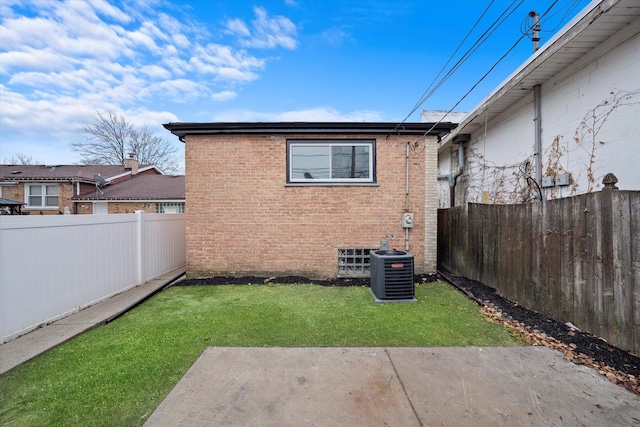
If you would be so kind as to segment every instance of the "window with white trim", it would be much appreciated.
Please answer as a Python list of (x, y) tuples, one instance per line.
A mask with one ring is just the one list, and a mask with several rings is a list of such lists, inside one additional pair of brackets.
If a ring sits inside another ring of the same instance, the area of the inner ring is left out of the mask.
[(58, 203), (59, 189), (58, 184), (25, 184), (25, 201), (28, 208), (40, 208), (44, 209), (51, 208), (58, 208)]
[(288, 161), (287, 182), (292, 183), (375, 183), (375, 140), (287, 140), (287, 157)]

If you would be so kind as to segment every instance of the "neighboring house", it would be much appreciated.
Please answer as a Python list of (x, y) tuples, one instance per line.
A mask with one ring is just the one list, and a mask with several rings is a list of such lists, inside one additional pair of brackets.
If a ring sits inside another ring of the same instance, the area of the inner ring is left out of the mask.
[(23, 214), (34, 214), (93, 213), (94, 202), (88, 203), (86, 209), (78, 207), (78, 202), (73, 200), (76, 196), (98, 192), (96, 185), (96, 179), (105, 181), (108, 186), (124, 182), (137, 175), (162, 175), (161, 171), (154, 166), (141, 166), (133, 159), (127, 159), (126, 166), (108, 165), (0, 165), (0, 197), (17, 201), (23, 201), (24, 205), (22, 209)]
[(78, 213), (101, 213), (105, 214), (132, 213), (138, 210), (153, 213), (184, 213), (185, 195), (185, 176), (158, 175), (154, 174), (137, 174), (126, 180), (112, 185), (99, 186), (91, 191), (72, 198)]
[[(437, 200), (436, 187), (436, 146), (439, 136), (450, 132), (454, 125), (445, 122), (433, 127), (431, 123), (405, 123), (401, 126), (391, 123), (328, 123), (288, 122), (284, 123), (172, 123), (163, 125), (185, 143), (186, 175), (186, 232), (187, 274), (191, 276), (232, 275), (303, 275), (309, 277), (368, 276), (368, 250), (380, 247), (381, 240), (387, 240), (390, 247), (409, 250), (415, 257), (415, 272), (434, 272), (436, 265)], [(403, 217), (413, 213), (413, 228), (403, 228)]]
[(621, 190), (640, 190), (640, 32), (640, 3), (636, 0), (601, 0), (592, 2), (498, 87), (468, 115), (452, 133), (443, 138), (438, 147), (439, 206), (443, 208), (468, 203), (521, 203), (534, 200), (566, 197), (600, 190), (603, 175), (612, 172), (620, 179), (617, 185)]

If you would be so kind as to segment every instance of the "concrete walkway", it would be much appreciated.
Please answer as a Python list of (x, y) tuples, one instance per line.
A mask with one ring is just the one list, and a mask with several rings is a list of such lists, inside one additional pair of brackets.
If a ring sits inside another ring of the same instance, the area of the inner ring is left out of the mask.
[(185, 272), (185, 268), (178, 268), (145, 283), (45, 326), (34, 330), (9, 342), (0, 345), (0, 374), (4, 373), (44, 352), (57, 346), (86, 331), (103, 324), (123, 313), (171, 283)]
[(208, 348), (145, 423), (145, 427), (190, 426), (499, 426), (640, 426), (640, 397), (608, 381), (593, 369), (567, 362), (559, 352), (543, 347), (513, 347), (509, 348)]

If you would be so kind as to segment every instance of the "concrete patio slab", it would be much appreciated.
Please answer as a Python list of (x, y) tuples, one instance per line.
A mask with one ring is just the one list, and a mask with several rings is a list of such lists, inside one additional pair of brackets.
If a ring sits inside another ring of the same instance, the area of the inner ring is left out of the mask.
[(610, 382), (593, 368), (577, 365), (565, 360), (560, 352), (544, 347), (512, 347), (502, 348), (389, 348), (388, 352), (423, 425), (470, 426), (625, 426), (640, 425), (640, 397)]
[(420, 425), (404, 393), (384, 348), (363, 349), (356, 348), (208, 348), (201, 356), (144, 426), (308, 426), (313, 425), (336, 426), (344, 425), (355, 426), (416, 426)]
[(542, 347), (517, 347), (513, 348), (208, 348), (146, 422), (146, 427), (177, 426), (410, 426), (527, 425), (531, 426), (638, 425), (640, 421), (640, 397), (607, 381), (592, 369), (567, 362), (557, 351)]

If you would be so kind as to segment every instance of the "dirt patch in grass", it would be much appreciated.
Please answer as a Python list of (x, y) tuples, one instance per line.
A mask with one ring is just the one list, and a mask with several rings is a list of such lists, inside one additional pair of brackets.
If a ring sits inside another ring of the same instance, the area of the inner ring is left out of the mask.
[[(575, 363), (594, 367), (611, 381), (624, 387), (640, 396), (640, 358), (626, 351), (622, 350), (591, 334), (583, 332), (572, 326), (556, 321), (507, 299), (498, 294), (495, 289), (473, 280), (449, 274), (432, 273), (414, 276), (414, 283), (429, 283), (442, 280), (448, 281), (480, 305), (484, 313), (495, 320), (503, 323), (518, 331), (533, 345), (544, 345), (563, 352), (568, 359)], [(255, 276), (235, 277), (216, 276), (218, 277), (185, 279), (175, 285), (208, 285), (278, 283), (286, 284), (309, 283), (325, 286), (369, 286), (369, 278), (347, 279), (343, 278), (325, 279), (313, 279), (297, 276), (275, 277), (259, 277)]]

